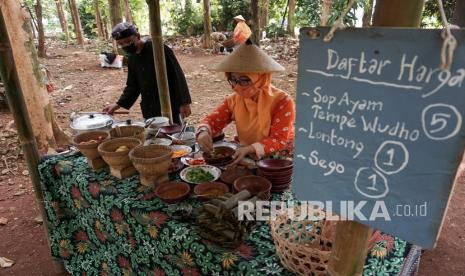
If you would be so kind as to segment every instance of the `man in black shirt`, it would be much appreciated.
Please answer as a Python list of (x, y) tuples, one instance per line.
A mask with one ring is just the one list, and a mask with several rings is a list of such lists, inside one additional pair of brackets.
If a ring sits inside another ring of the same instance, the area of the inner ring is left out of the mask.
[[(120, 47), (129, 55), (128, 62), (128, 75), (125, 89), (117, 102), (104, 108), (103, 111), (111, 115), (116, 110), (122, 107), (128, 110), (134, 103), (141, 94), (141, 107), (143, 117), (147, 119), (152, 117), (161, 116), (161, 109), (158, 92), (157, 82), (154, 63), (152, 44), (151, 40), (145, 41), (141, 40), (140, 35), (133, 24), (124, 22), (116, 25), (112, 32), (112, 36)], [(164, 45), (165, 58), (173, 119), (175, 123), (180, 123), (179, 114), (184, 118), (189, 116), (191, 112), (190, 106), (191, 100), (185, 77), (183, 72), (173, 52), (168, 46)]]

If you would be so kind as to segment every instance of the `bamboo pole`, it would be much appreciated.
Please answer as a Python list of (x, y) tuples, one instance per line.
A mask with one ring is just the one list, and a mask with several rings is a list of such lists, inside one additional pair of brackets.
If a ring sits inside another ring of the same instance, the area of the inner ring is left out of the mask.
[(369, 239), (373, 233), (371, 228), (354, 221), (342, 221), (337, 224), (336, 233), (334, 244), (328, 265), (328, 273), (332, 276), (357, 276), (362, 274), (366, 256)]
[[(43, 220), (43, 224), (49, 249), (51, 250), (49, 233), (50, 229), (50, 223), (47, 218), (42, 191), (40, 184), (40, 179), (38, 170), (39, 158), (39, 153), (38, 149), (28, 114), (25, 99), (24, 99), (16, 66), (3, 14), (0, 8), (0, 75), (5, 87), (5, 92), (10, 110), (13, 116), (18, 133), (20, 143), (24, 153), (29, 172), (30, 177), (34, 190), (37, 203)], [(56, 270), (59, 272), (65, 272), (61, 262), (55, 259)]]
[(160, 12), (160, 5), (159, 0), (146, 0), (149, 9), (150, 27), (151, 34), (153, 45), (153, 51), (155, 63), (156, 75), (159, 96), (162, 116), (169, 118), (171, 123), (173, 123), (169, 90), (165, 58), (164, 50), (164, 46), (161, 27)]
[(419, 27), (421, 20), (421, 16), (425, 0), (412, 0), (408, 1), (402, 0), (377, 0), (375, 10), (373, 16), (373, 26), (407, 27)]

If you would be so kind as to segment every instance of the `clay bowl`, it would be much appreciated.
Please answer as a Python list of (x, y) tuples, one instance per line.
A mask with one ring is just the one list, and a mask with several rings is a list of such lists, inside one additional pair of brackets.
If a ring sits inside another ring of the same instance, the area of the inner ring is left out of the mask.
[(258, 174), (267, 178), (279, 178), (290, 177), (293, 175), (293, 171), (292, 170), (284, 171), (272, 172), (264, 171), (260, 169), (258, 171), (257, 169), (257, 174)]
[(160, 184), (155, 190), (155, 195), (161, 199), (163, 201), (167, 203), (175, 203), (183, 200), (188, 197), (188, 196), (190, 192), (190, 188), (189, 184), (182, 182), (167, 182)]
[[(109, 137), (108, 133), (104, 131), (90, 131), (86, 132), (76, 135), (73, 139), (73, 143), (81, 152), (85, 157), (92, 160), (100, 157), (98, 150), (98, 146)], [(95, 142), (91, 142), (84, 144), (79, 143), (86, 142), (90, 141), (95, 139)]]
[(112, 138), (116, 138), (129, 137), (137, 138), (143, 142), (144, 142), (145, 138), (145, 128), (141, 126), (132, 125), (130, 126), (122, 126), (116, 127), (110, 130), (110, 135)]
[(250, 176), (243, 176), (235, 180), (233, 186), (235, 190), (239, 192), (243, 190), (248, 190), (252, 195), (256, 195), (260, 193), (269, 193), (273, 184), (270, 181), (265, 178), (258, 176), (252, 175)]
[(225, 146), (217, 146), (219, 147), (214, 147), (214, 156), (213, 154), (204, 152), (202, 156), (207, 164), (215, 165), (216, 164), (223, 164), (228, 162), (232, 160), (232, 157), (235, 152), (233, 148)]
[(219, 182), (205, 182), (207, 183), (202, 183), (195, 186), (194, 190), (194, 194), (201, 200), (208, 200), (223, 195), (228, 192), (229, 192), (229, 187), (223, 183)]
[[(132, 165), (129, 155), (130, 150), (140, 145), (141, 141), (136, 138), (116, 138), (114, 139), (105, 141), (98, 146), (98, 151), (106, 163), (111, 167), (115, 169), (123, 169), (128, 167)], [(121, 146), (126, 146), (130, 149), (125, 151), (119, 152), (115, 152), (116, 149)]]
[(261, 160), (257, 162), (257, 167), (264, 172), (278, 172), (292, 170), (293, 166), (293, 162), (292, 160), (282, 159), (264, 159), (266, 160)]
[(223, 171), (220, 177), (220, 180), (225, 183), (231, 185), (233, 185), (234, 181), (238, 178), (243, 176), (252, 175), (253, 175), (251, 171), (247, 169), (235, 167), (230, 167)]

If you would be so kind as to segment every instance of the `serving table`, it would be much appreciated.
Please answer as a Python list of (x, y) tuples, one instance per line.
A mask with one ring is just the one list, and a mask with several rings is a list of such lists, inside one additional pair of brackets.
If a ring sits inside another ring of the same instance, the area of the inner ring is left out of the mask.
[[(281, 265), (272, 240), (268, 223), (258, 222), (252, 233), (241, 245), (234, 249), (226, 249), (202, 239), (196, 232), (197, 227), (193, 216), (179, 218), (177, 210), (192, 207), (195, 211), (202, 203), (193, 197), (176, 204), (166, 204), (156, 197), (153, 192), (140, 184), (138, 175), (121, 180), (110, 175), (108, 167), (95, 171), (88, 167), (85, 157), (78, 153), (73, 153), (46, 157), (39, 166), (44, 199), (51, 231), (50, 236), (53, 256), (63, 260), (66, 269), (73, 275), (294, 275)], [(419, 261), (420, 250), (397, 238), (379, 234), (374, 248), (368, 254), (363, 275), (408, 275), (414, 271)], [(292, 192), (287, 192), (273, 194), (273, 200), (293, 200)], [(171, 174), (170, 179), (178, 179), (178, 174)]]

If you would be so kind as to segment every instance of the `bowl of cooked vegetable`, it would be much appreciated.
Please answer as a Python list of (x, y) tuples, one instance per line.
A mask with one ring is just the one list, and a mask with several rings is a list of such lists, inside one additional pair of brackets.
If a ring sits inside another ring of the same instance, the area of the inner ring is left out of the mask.
[(221, 170), (213, 166), (209, 165), (200, 165), (198, 166), (194, 166), (188, 167), (184, 169), (180, 172), (180, 178), (184, 181), (193, 184), (198, 184), (207, 182), (211, 182), (215, 181), (219, 178), (221, 174)]
[(213, 151), (209, 152), (205, 152), (203, 153), (203, 157), (205, 160), (207, 164), (217, 165), (220, 164), (224, 164), (230, 161), (232, 161), (232, 156), (234, 155), (235, 151), (233, 148), (225, 146), (218, 146), (213, 148)]
[(229, 188), (226, 184), (219, 182), (205, 182), (207, 183), (202, 183), (195, 186), (194, 190), (194, 194), (201, 200), (207, 200), (209, 199), (216, 198), (223, 195), (228, 192), (229, 192)]

